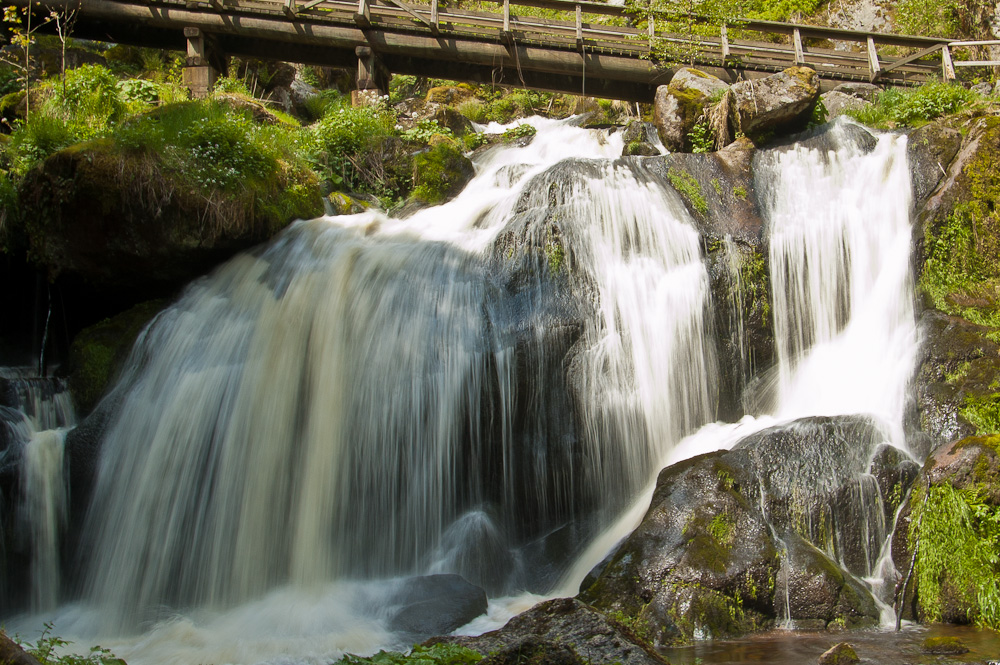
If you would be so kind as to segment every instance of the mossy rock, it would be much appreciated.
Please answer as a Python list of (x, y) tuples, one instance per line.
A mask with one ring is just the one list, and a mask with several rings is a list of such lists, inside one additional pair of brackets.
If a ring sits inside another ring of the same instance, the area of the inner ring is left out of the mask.
[(453, 86), (439, 86), (429, 89), (425, 97), (425, 102), (439, 104), (454, 105), (471, 98), (474, 96), (474, 90), (467, 84), (460, 84)]
[(852, 645), (845, 643), (840, 643), (835, 645), (821, 655), (818, 661), (818, 665), (855, 665), (861, 661)]
[(78, 333), (72, 342), (68, 359), (69, 384), (77, 411), (82, 417), (90, 412), (105, 394), (120, 371), (138, 335), (166, 304), (164, 300), (155, 300), (137, 305), (122, 313), (87, 328)]
[(733, 85), (735, 129), (742, 131), (749, 136), (794, 127), (805, 121), (819, 97), (819, 78), (815, 71), (807, 67), (791, 67), (781, 72), (759, 79), (743, 81)]
[(955, 637), (945, 636), (938, 636), (936, 637), (929, 637), (925, 639), (921, 646), (921, 650), (925, 653), (937, 655), (958, 655), (968, 653), (970, 650), (962, 641)]
[(413, 177), (414, 187), (412, 195), (419, 202), (429, 204), (439, 204), (454, 196), (465, 187), (474, 175), (474, 169), (471, 162), (453, 141), (439, 141), (426, 151), (415, 155), (413, 165)]

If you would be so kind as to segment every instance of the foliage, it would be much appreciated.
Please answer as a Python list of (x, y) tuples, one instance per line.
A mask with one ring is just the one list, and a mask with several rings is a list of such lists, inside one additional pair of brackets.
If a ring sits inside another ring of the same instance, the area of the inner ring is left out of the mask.
[(118, 79), (107, 68), (97, 65), (85, 65), (67, 72), (62, 83), (50, 79), (42, 88), (43, 99), (42, 112), (50, 116), (63, 119), (74, 135), (84, 140), (102, 136), (131, 111), (143, 110), (148, 106), (139, 99), (133, 99), (134, 108), (130, 109), (121, 95)]
[(60, 118), (37, 114), (30, 124), (19, 124), (12, 134), (6, 152), (10, 173), (16, 177), (22, 176), (36, 164), (54, 152), (78, 142), (79, 138), (70, 126)]
[(213, 87), (213, 92), (218, 93), (229, 93), (243, 95), (251, 97), (251, 92), (246, 82), (242, 79), (237, 77), (228, 76), (217, 79)]
[(946, 594), (969, 609), (969, 620), (995, 628), (1000, 627), (1000, 587), (995, 583), (1000, 571), (1000, 509), (985, 502), (981, 488), (957, 489), (946, 483), (931, 486), (924, 495), (915, 497), (913, 514), (909, 534), (910, 547), (917, 550), (915, 569), (920, 607), (929, 620), (940, 620)]
[(521, 123), (509, 129), (505, 130), (501, 137), (501, 141), (508, 144), (524, 138), (533, 137), (537, 132), (536, 127), (527, 123)]
[(1000, 434), (1000, 392), (981, 396), (966, 396), (964, 404), (959, 410), (959, 414), (976, 428), (976, 433), (980, 435), (991, 434)]
[(707, 153), (713, 150), (715, 142), (714, 136), (711, 128), (707, 122), (699, 122), (694, 125), (688, 135), (688, 139), (692, 148), (691, 153)]
[(959, 25), (958, 16), (958, 2), (954, 0), (901, 0), (895, 7), (894, 20), (897, 29), (903, 34), (948, 37), (957, 37)]
[(708, 205), (701, 191), (700, 185), (696, 179), (688, 173), (674, 169), (669, 169), (667, 176), (671, 184), (685, 200), (689, 204), (702, 215), (708, 212)]
[(860, 109), (847, 111), (848, 115), (869, 126), (880, 128), (891, 128), (901, 126), (915, 127), (946, 114), (959, 111), (977, 99), (978, 95), (957, 84), (932, 82), (916, 88), (891, 88), (880, 93), (875, 103)]
[(118, 84), (119, 94), (122, 100), (134, 108), (140, 105), (146, 105), (151, 106), (160, 100), (161, 86), (148, 80), (138, 78), (122, 80)]
[(43, 632), (35, 643), (21, 643), (16, 635), (13, 640), (19, 643), (26, 651), (43, 665), (125, 665), (125, 661), (118, 658), (107, 649), (94, 646), (87, 655), (64, 653), (66, 647), (72, 643), (51, 634), (53, 623), (46, 623)]
[(341, 105), (332, 109), (318, 122), (311, 129), (306, 155), (313, 163), (320, 174), (333, 182), (335, 186), (356, 191), (365, 190), (363, 174), (358, 173), (358, 167), (363, 164), (365, 153), (369, 153), (385, 140), (395, 134), (396, 116), (383, 106), (365, 107), (355, 107)]
[(450, 128), (440, 126), (436, 120), (432, 119), (425, 119), (419, 121), (415, 126), (400, 133), (403, 140), (428, 144), (433, 136), (444, 136), (448, 138), (453, 138), (454, 134)]
[(370, 657), (361, 657), (349, 654), (337, 661), (336, 665), (473, 665), (483, 659), (482, 655), (468, 648), (453, 644), (436, 644), (430, 647), (417, 645), (407, 654), (396, 652), (381, 651)]

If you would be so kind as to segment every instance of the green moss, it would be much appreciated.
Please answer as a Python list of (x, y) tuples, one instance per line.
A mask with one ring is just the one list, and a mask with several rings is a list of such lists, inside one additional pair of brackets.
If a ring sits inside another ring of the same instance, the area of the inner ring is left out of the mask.
[(734, 196), (741, 200), (746, 201), (748, 197), (748, 193), (745, 187), (741, 186), (736, 186), (733, 191)]
[(1000, 571), (1000, 510), (983, 499), (989, 490), (982, 485), (958, 490), (946, 482), (917, 490), (914, 494), (912, 518), (908, 535), (910, 547), (916, 550), (915, 574), (920, 611), (927, 620), (940, 620), (946, 611), (950, 620), (957, 619), (956, 613), (962, 614), (963, 619), (995, 628), (1000, 626), (1000, 588), (997, 583)]
[(963, 654), (969, 652), (969, 648), (962, 643), (958, 638), (949, 636), (938, 636), (936, 637), (929, 637), (925, 639), (922, 645), (922, 650), (927, 653), (936, 654)]
[(336, 661), (336, 665), (472, 665), (482, 660), (483, 656), (477, 652), (459, 645), (446, 643), (439, 643), (431, 646), (417, 645), (408, 653), (381, 651), (369, 657), (361, 657), (349, 654)]
[(455, 143), (443, 141), (433, 146), (428, 150), (415, 156), (413, 164), (414, 198), (427, 204), (437, 204), (456, 194), (468, 181), (472, 174), (472, 165)]
[(71, 345), (69, 360), (70, 373), (69, 382), (77, 409), (83, 413), (88, 413), (106, 393), (139, 334), (147, 324), (164, 306), (164, 301), (156, 300), (137, 305), (129, 310), (110, 319), (105, 320), (81, 331), (74, 339)]
[(958, 364), (953, 371), (950, 372), (946, 371), (944, 375), (945, 381), (950, 384), (955, 384), (965, 377), (968, 373), (972, 363), (968, 361), (963, 361)]
[(959, 415), (975, 427), (977, 434), (1000, 434), (1000, 392), (978, 396), (966, 396), (963, 406), (959, 410)]
[(708, 212), (708, 205), (701, 191), (700, 185), (696, 179), (688, 173), (671, 168), (668, 172), (667, 176), (671, 184), (691, 207), (703, 215)]

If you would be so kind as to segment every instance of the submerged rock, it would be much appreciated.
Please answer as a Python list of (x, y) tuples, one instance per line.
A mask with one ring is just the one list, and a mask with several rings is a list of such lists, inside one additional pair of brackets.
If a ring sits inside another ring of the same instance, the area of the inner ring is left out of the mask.
[(390, 630), (417, 636), (426, 636), (451, 632), (486, 612), (488, 603), (485, 591), (455, 574), (440, 574), (412, 578), (405, 580), (390, 599), (388, 604), (400, 606), (387, 621)]
[(854, 665), (861, 661), (852, 645), (845, 643), (839, 643), (828, 650), (821, 655), (818, 660), (818, 665)]
[(569, 648), (587, 663), (620, 663), (624, 665), (665, 665), (666, 661), (642, 638), (638, 631), (608, 617), (576, 599), (563, 598), (546, 601), (511, 619), (503, 628), (475, 637), (448, 637), (434, 638), (433, 643), (447, 642), (456, 643), (484, 654), (496, 654), (524, 649), (526, 644), (531, 646), (531, 652), (537, 652), (541, 647), (535, 640), (560, 645), (560, 659), (568, 657), (565, 648)]

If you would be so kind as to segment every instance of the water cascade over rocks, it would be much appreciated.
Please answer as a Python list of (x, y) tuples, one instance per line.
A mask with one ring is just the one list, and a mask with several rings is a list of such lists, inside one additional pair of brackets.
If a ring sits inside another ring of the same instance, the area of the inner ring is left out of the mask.
[[(839, 125), (809, 146), (774, 148), (753, 160), (754, 184), (769, 240), (777, 369), (754, 366), (752, 352), (740, 346), (740, 389), (771, 394), (775, 406), (736, 425), (718, 425), (721, 371), (711, 307), (732, 307), (736, 301), (713, 302), (704, 241), (706, 221), (663, 175), (670, 156), (622, 158), (621, 134), (584, 130), (569, 123), (535, 120), (539, 132), (528, 148), (496, 147), (476, 159), (477, 174), (466, 190), (447, 204), (394, 220), (379, 213), (298, 222), (270, 243), (194, 283), (140, 335), (125, 373), (88, 423), (70, 434), (70, 450), (99, 454), (78, 559), (78, 601), (40, 618), (61, 622), (65, 633), (124, 636), (107, 644), (132, 663), (322, 661), (451, 630), (482, 611), (481, 591), (492, 599), (482, 630), (503, 623), (504, 609), (579, 587), (583, 574), (635, 528), (651, 497), (675, 534), (649, 536), (648, 519), (585, 582), (584, 599), (601, 609), (658, 622), (659, 637), (723, 635), (708, 625), (664, 627), (671, 610), (700, 601), (674, 592), (684, 584), (701, 583), (720, 598), (733, 598), (734, 575), (764, 590), (742, 602), (761, 625), (781, 614), (772, 591), (780, 579), (802, 577), (794, 562), (823, 560), (842, 572), (836, 593), (871, 596), (855, 577), (875, 577), (892, 516), (885, 482), (903, 482), (905, 390), (916, 349), (907, 256), (909, 255), (909, 179), (903, 137), (874, 138), (856, 127)], [(719, 570), (696, 572), (690, 529), (703, 527), (723, 541)], [(664, 471), (654, 493), (652, 481), (663, 466), (698, 453), (733, 448), (700, 477), (699, 466)], [(760, 287), (742, 282), (740, 260), (726, 267), (737, 292)], [(730, 316), (740, 345), (748, 318)], [(719, 245), (732, 256), (742, 251), (730, 236)], [(783, 612), (791, 620), (800, 599), (791, 594)], [(764, 404), (750, 394), (736, 395), (739, 404)], [(670, 473), (688, 474), (670, 488)]]

